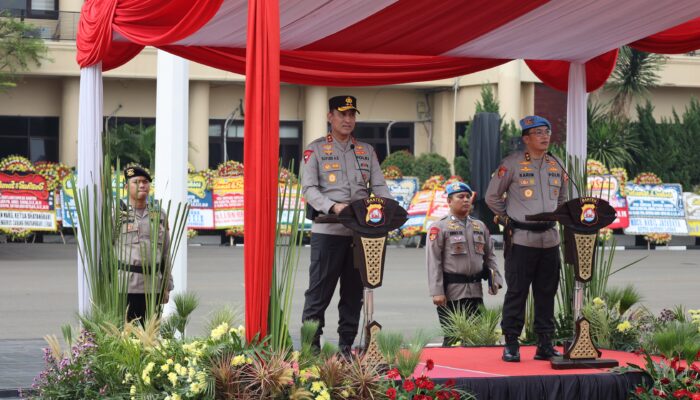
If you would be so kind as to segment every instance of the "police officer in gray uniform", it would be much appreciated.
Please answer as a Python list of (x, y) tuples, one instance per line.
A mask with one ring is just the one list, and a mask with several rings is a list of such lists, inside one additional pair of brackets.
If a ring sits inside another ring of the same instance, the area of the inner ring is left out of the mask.
[[(174, 287), (166, 255), (169, 244), (168, 220), (165, 211), (157, 204), (148, 202), (151, 180), (150, 174), (142, 167), (138, 165), (128, 165), (124, 170), (124, 176), (128, 194), (128, 203), (121, 202), (121, 209), (119, 215), (119, 235), (115, 240), (115, 249), (119, 262), (119, 279), (120, 285), (126, 283), (128, 309), (127, 314), (128, 321), (139, 318), (144, 322), (147, 306), (146, 293), (157, 294), (156, 304), (168, 302), (170, 292)], [(151, 233), (152, 221), (158, 224), (156, 255), (157, 265), (151, 266), (153, 247), (151, 243), (152, 238)], [(167, 282), (162, 281), (167, 275)], [(150, 272), (156, 271), (157, 276)]]
[(534, 329), (538, 336), (538, 344), (535, 359), (546, 360), (561, 354), (552, 346), (551, 336), (554, 332), (554, 300), (559, 281), (560, 260), (559, 251), (560, 238), (554, 222), (527, 222), (524, 216), (553, 211), (566, 200), (565, 191), (566, 176), (559, 160), (547, 152), (551, 135), (551, 125), (546, 119), (538, 116), (527, 116), (520, 121), (525, 151), (517, 151), (505, 157), (490, 181), (486, 195), (486, 203), (496, 216), (497, 221), (505, 226), (504, 242), (505, 272), (507, 287), (504, 303), (501, 327), (506, 340), (503, 356), (503, 361), (514, 362), (520, 361), (518, 338), (524, 325), (525, 306), (531, 284), (533, 293), (535, 312)]
[[(370, 195), (391, 198), (374, 149), (368, 144), (356, 140), (352, 135), (356, 123), (357, 101), (354, 96), (337, 96), (329, 99), (329, 111), (327, 116), (331, 131), (325, 136), (310, 143), (304, 153), (303, 161), (302, 190), (306, 202), (318, 212), (324, 214), (338, 214), (353, 201), (369, 197)], [(311, 261), (309, 275), (309, 286), (305, 293), (305, 300), (302, 321), (315, 320), (320, 324), (312, 344), (315, 348), (320, 348), (320, 339), (325, 323), (324, 313), (331, 300), (337, 284), (340, 279), (339, 323), (338, 330), (340, 351), (348, 355), (357, 333), (362, 305), (363, 289), (360, 273), (353, 265), (352, 232), (339, 223), (313, 223), (311, 239)]]
[[(490, 234), (484, 223), (470, 217), (472, 190), (466, 183), (455, 182), (448, 185), (446, 189), (448, 204), (450, 208), (449, 215), (433, 223), (429, 228), (426, 249), (429, 291), (437, 308), (438, 317), (443, 330), (446, 326), (449, 313), (460, 308), (470, 313), (480, 313), (479, 307), (483, 305), (482, 279), (489, 282), (489, 294), (496, 295), (503, 282), (498, 270)], [(443, 346), (453, 345), (457, 339), (445, 336)]]

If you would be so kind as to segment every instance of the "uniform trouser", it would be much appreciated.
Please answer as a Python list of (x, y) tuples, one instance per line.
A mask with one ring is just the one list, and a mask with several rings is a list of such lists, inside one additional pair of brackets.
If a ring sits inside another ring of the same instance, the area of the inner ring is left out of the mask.
[(510, 253), (505, 262), (505, 274), (507, 286), (503, 309), (503, 316), (501, 326), (504, 335), (520, 336), (524, 325), (525, 307), (530, 285), (532, 285), (534, 304), (534, 332), (541, 335), (551, 335), (554, 331), (554, 301), (560, 277), (560, 262), (559, 247), (543, 248), (536, 248), (519, 245), (513, 245)]
[(352, 237), (313, 233), (311, 237), (311, 261), (309, 273), (309, 287), (305, 293), (305, 303), (301, 321), (313, 320), (318, 321), (319, 325), (313, 345), (318, 346), (325, 322), (325, 312), (331, 300), (338, 282), (340, 279), (339, 324), (338, 328), (339, 340), (339, 346), (351, 346), (357, 334), (363, 299), (363, 286), (359, 271), (353, 267)]
[[(147, 309), (147, 303), (146, 294), (142, 293), (127, 293), (127, 320), (130, 321), (139, 318), (141, 323), (144, 323), (145, 321)], [(156, 301), (156, 305), (160, 305), (160, 296)]]
[[(437, 306), (437, 312), (440, 324), (443, 329), (447, 326), (449, 313), (461, 308), (467, 311), (467, 315), (480, 314), (480, 308), (483, 304), (483, 298), (461, 298), (463, 299), (447, 301), (445, 306)], [(443, 346), (450, 346), (458, 342), (459, 338), (445, 336), (443, 342)]]

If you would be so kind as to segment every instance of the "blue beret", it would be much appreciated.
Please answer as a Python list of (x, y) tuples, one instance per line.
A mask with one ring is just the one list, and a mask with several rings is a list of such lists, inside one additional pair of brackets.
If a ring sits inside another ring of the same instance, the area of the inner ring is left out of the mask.
[(536, 127), (545, 126), (551, 130), (551, 126), (550, 122), (546, 119), (542, 117), (535, 115), (527, 116), (520, 120), (520, 124), (522, 131), (532, 128)]
[(447, 195), (450, 196), (456, 193), (464, 192), (473, 193), (472, 188), (471, 190), (470, 186), (465, 183), (461, 182), (455, 182), (451, 183), (447, 186), (446, 191)]

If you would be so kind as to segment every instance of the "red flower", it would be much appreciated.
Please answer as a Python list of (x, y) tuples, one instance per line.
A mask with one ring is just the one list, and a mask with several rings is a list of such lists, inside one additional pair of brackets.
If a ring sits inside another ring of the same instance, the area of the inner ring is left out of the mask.
[(656, 396), (658, 396), (662, 398), (667, 398), (667, 395), (662, 391), (655, 388), (652, 390), (652, 394)]
[(429, 380), (426, 382), (425, 389), (432, 391), (435, 387), (435, 383), (433, 381)]
[(641, 386), (637, 386), (635, 390), (636, 395), (637, 394), (641, 394), (646, 392), (645, 388)]
[(662, 379), (661, 377), (660, 383), (664, 385), (668, 385), (670, 383), (670, 379), (666, 378), (668, 377), (663, 377)]
[(693, 394), (692, 395), (691, 400), (700, 400), (700, 393), (695, 393)]
[(445, 387), (450, 388), (448, 387), (453, 387), (456, 383), (456, 381), (455, 380), (450, 378), (450, 379), (447, 380), (445, 384)]
[(386, 396), (391, 400), (395, 400), (396, 398), (397, 392), (395, 388), (391, 387), (392, 388), (388, 388), (386, 392)]
[(434, 361), (432, 359), (428, 359), (427, 361), (426, 359), (426, 369), (429, 371), (433, 370), (434, 366)]
[(395, 368), (390, 370), (387, 372), (387, 377), (390, 379), (396, 379), (400, 378), (400, 376), (399, 371)]
[(425, 385), (426, 385), (428, 379), (424, 376), (421, 376), (415, 380), (416, 386), (421, 389), (425, 389)]
[(438, 391), (436, 394), (436, 399), (439, 400), (449, 400), (449, 396), (450, 397), (449, 393), (442, 391)]
[(690, 396), (690, 391), (689, 393), (687, 389), (679, 389), (673, 392), (673, 396), (678, 399), (682, 398), (686, 396)]
[(403, 384), (403, 388), (408, 392), (410, 392), (414, 390), (415, 386), (413, 381), (411, 380), (405, 380)]

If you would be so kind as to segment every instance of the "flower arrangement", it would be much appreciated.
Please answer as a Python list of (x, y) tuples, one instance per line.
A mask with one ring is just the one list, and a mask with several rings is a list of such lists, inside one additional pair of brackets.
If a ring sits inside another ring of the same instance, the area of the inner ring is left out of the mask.
[(290, 183), (294, 185), (298, 184), (298, 178), (293, 172), (286, 168), (282, 167), (280, 170), (279, 179), (279, 184), (286, 184)]
[(187, 238), (190, 239), (194, 238), (198, 235), (198, 231), (196, 229), (188, 228), (187, 231)]
[(60, 179), (58, 169), (54, 167), (55, 163), (45, 162), (40, 162), (35, 164), (35, 172), (40, 175), (46, 179), (47, 187), (48, 191), (53, 191), (57, 189), (60, 184)]
[(422, 227), (420, 226), (410, 226), (402, 229), (401, 230), (401, 235), (405, 238), (410, 238), (418, 235), (421, 233)]
[(233, 177), (242, 176), (244, 172), (244, 168), (243, 164), (237, 161), (229, 160), (225, 162), (218, 165), (216, 172), (219, 177)]
[(189, 174), (193, 174), (197, 173), (196, 169), (192, 163), (190, 162), (188, 162), (187, 165), (187, 173)]
[(456, 182), (464, 182), (463, 178), (461, 176), (457, 175), (453, 175), (444, 182), (443, 186), (447, 187), (450, 184)]
[(391, 230), (388, 234), (387, 240), (392, 243), (396, 243), (402, 239), (403, 237), (402, 233), (400, 229)]
[(243, 226), (234, 226), (230, 228), (225, 230), (225, 236), (228, 237), (243, 237), (243, 235), (244, 231)]
[(608, 241), (612, 238), (613, 232), (613, 230), (609, 228), (603, 228), (599, 230), (598, 235), (598, 239), (599, 243), (604, 243)]
[(443, 189), (445, 180), (444, 176), (440, 175), (434, 175), (427, 179), (423, 184), (421, 188), (423, 190), (439, 190)]
[(431, 359), (427, 359), (419, 377), (415, 378), (401, 376), (399, 370), (395, 368), (388, 371), (386, 375), (386, 380), (388, 383), (388, 387), (385, 392), (386, 397), (391, 400), (416, 399), (424, 400), (431, 399), (441, 400), (470, 398), (463, 392), (455, 389), (455, 381), (452, 379), (447, 380), (444, 384), (437, 384), (426, 375), (426, 372), (433, 370), (435, 362)]
[(648, 243), (658, 245), (666, 245), (671, 242), (672, 236), (673, 235), (666, 233), (652, 233), (644, 235), (644, 238)]
[(629, 180), (627, 172), (625, 168), (616, 167), (610, 169), (610, 174), (614, 176), (617, 180), (619, 185), (620, 194), (625, 197), (625, 183)]
[(9, 155), (0, 160), (0, 171), (27, 172), (34, 172), (34, 167), (31, 161), (25, 157), (18, 155)]
[(622, 289), (614, 288), (608, 290), (605, 295), (605, 299), (598, 297), (594, 298), (590, 303), (585, 305), (582, 311), (584, 316), (591, 322), (591, 335), (594, 341), (599, 347), (625, 351), (631, 351), (639, 348), (645, 333), (651, 329), (653, 316), (642, 307), (635, 307), (641, 297), (631, 285)]
[(604, 175), (609, 173), (608, 169), (605, 166), (602, 162), (592, 159), (588, 159), (586, 165), (587, 175)]
[(385, 178), (386, 179), (397, 179), (402, 178), (403, 174), (401, 170), (398, 166), (392, 165), (390, 165), (382, 169), (383, 174)]
[(661, 179), (655, 174), (651, 172), (643, 172), (639, 174), (633, 179), (633, 183), (638, 184), (659, 184), (663, 183)]
[(0, 228), (0, 232), (6, 235), (9, 241), (14, 242), (20, 242), (25, 241), (31, 236), (32, 232), (31, 230), (19, 228)]

